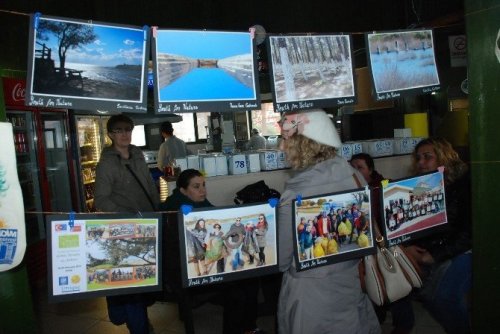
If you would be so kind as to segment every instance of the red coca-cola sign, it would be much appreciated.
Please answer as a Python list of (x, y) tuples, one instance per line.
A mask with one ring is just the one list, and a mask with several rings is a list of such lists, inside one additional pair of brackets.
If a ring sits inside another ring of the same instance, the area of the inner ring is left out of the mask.
[(26, 81), (22, 79), (12, 78), (7, 78), (3, 77), (2, 80), (3, 84), (3, 88), (5, 103), (6, 106), (24, 106), (25, 104)]

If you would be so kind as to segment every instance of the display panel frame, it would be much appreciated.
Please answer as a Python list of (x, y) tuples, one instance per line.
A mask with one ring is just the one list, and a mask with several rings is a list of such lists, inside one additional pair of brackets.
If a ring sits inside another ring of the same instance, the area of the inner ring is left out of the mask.
[[(187, 288), (226, 282), (261, 276), (278, 272), (277, 209), (268, 203), (256, 203), (246, 205), (230, 206), (219, 208), (194, 209), (185, 213), (181, 211), (178, 215), (181, 258), (182, 285)], [(200, 266), (201, 260), (195, 260), (200, 257), (197, 255), (194, 236), (193, 232), (199, 220), (204, 220), (209, 227), (206, 232), (208, 238), (206, 243), (207, 247), (204, 257), (204, 264)], [(260, 257), (256, 249), (255, 241), (257, 236), (250, 238), (249, 235), (257, 234), (257, 226), (259, 222), (259, 216), (265, 216), (268, 228), (264, 235), (265, 241), (264, 251), (265, 259), (264, 264), (259, 261)], [(245, 231), (245, 235), (236, 232), (242, 229), (231, 226), (237, 223), (237, 218)], [(204, 271), (197, 272), (196, 265), (199, 269), (208, 264), (211, 267)], [(223, 249), (219, 253), (214, 245), (224, 243)], [(220, 232), (216, 230), (215, 224), (221, 225)], [(253, 262), (250, 256), (253, 246)], [(254, 229), (250, 230), (249, 225), (253, 225)], [(217, 262), (222, 263), (220, 268)], [(218, 261), (222, 259), (224, 263)], [(212, 253), (208, 252), (212, 249)]]
[[(366, 187), (339, 192), (315, 195), (293, 200), (292, 205), (293, 219), (294, 255), (296, 270), (303, 271), (354, 259), (375, 253), (375, 243), (371, 205), (371, 198), (370, 189)], [(356, 240), (353, 242), (354, 234), (356, 234)]]
[(137, 27), (41, 15), (37, 13), (31, 15), (29, 35), (26, 106), (89, 110), (103, 113), (116, 112), (147, 113), (147, 60), (149, 56), (150, 27)]
[(259, 82), (256, 51), (252, 34), (248, 32), (160, 29), (153, 27), (152, 48), (153, 52), (155, 111), (158, 114), (168, 113), (238, 111), (251, 110), (260, 108)]
[(275, 112), (281, 112), (319, 108), (350, 105), (356, 104), (354, 62), (351, 50), (352, 40), (351, 35), (337, 34), (308, 34), (306, 35), (269, 35), (267, 49), (269, 54), (271, 85)]
[[(444, 183), (444, 176), (443, 172), (437, 171), (412, 177), (389, 181), (381, 186), (381, 206), (383, 221), (383, 231), (386, 242), (388, 246), (396, 245), (442, 231), (447, 228), (446, 197)], [(425, 194), (425, 203), (423, 198)]]
[(440, 90), (440, 83), (435, 52), (435, 46), (432, 29), (421, 29), (417, 30), (406, 30), (366, 33), (365, 38), (367, 51), (368, 65), (370, 69), (373, 86), (373, 96), (378, 101), (394, 99), (406, 96), (431, 93)]
[(48, 290), (49, 301), (56, 302), (98, 297), (160, 291), (162, 287), (162, 244), (161, 240), (162, 232), (162, 216), (158, 213), (141, 213), (140, 217), (130, 214), (94, 214), (50, 215), (46, 217), (49, 230), (47, 234)]

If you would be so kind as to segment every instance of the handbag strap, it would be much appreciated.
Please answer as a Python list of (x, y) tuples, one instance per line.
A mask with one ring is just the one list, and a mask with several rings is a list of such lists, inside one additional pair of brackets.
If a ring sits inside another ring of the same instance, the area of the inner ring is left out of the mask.
[[(377, 222), (376, 222), (372, 224), (374, 231), (375, 237), (375, 241), (376, 241), (378, 246), (382, 248), (385, 248), (385, 245), (384, 238), (381, 233), (379, 228)], [(358, 177), (354, 172), (352, 175), (352, 176), (355, 182), (358, 187), (362, 187), (362, 185)]]
[(143, 184), (142, 184), (137, 176), (130, 166), (129, 164), (125, 164), (126, 167), (133, 176), (140, 186), (148, 199), (151, 205), (153, 210), (155, 210), (155, 206), (153, 201), (151, 197), (145, 188)]

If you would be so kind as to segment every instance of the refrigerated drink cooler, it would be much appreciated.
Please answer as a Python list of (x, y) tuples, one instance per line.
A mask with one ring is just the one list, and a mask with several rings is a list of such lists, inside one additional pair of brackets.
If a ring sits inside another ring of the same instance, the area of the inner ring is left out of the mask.
[(106, 125), (109, 117), (99, 116), (89, 116), (75, 115), (75, 124), (77, 131), (77, 143), (78, 147), (77, 151), (79, 164), (77, 164), (77, 175), (79, 175), (80, 195), (82, 211), (91, 212), (95, 212), (94, 197), (95, 183), (96, 167), (99, 160), (102, 149), (106, 146), (111, 145), (111, 141), (106, 134)]

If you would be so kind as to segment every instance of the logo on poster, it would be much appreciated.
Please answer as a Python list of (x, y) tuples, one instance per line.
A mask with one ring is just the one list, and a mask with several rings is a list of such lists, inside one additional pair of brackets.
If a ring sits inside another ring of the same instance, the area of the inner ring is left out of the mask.
[(81, 232), (82, 228), (81, 225), (74, 225), (71, 229), (70, 228), (71, 232)]
[(59, 277), (59, 286), (68, 285), (69, 282), (68, 277), (69, 276), (61, 276), (63, 277)]
[(56, 224), (55, 227), (55, 231), (66, 231), (67, 229), (67, 225), (65, 224)]

